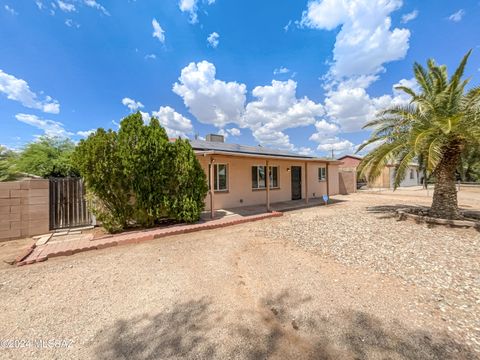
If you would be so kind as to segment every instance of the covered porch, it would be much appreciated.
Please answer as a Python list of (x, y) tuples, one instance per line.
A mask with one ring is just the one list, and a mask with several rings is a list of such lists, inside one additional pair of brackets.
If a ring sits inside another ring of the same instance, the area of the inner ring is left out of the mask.
[(253, 214), (297, 208), (308, 206), (317, 206), (323, 204), (322, 195), (332, 195), (338, 193), (338, 167), (336, 162), (324, 159), (274, 156), (267, 156), (255, 154), (240, 154), (222, 153), (210, 151), (195, 152), (206, 173), (210, 189), (206, 198), (206, 208), (210, 214), (210, 219), (227, 216), (231, 213), (240, 213)]
[[(300, 209), (322, 206), (330, 206), (343, 201), (342, 200), (331, 198), (329, 200), (328, 205), (320, 198), (310, 198), (308, 202), (305, 202), (305, 199), (285, 201), (279, 202), (271, 203), (268, 211), (265, 205), (252, 205), (232, 208), (218, 209), (213, 212), (213, 218), (215, 219), (235, 217), (243, 217), (261, 214), (271, 212), (282, 212)], [(203, 212), (201, 217), (203, 221), (212, 219), (212, 212), (209, 210)]]

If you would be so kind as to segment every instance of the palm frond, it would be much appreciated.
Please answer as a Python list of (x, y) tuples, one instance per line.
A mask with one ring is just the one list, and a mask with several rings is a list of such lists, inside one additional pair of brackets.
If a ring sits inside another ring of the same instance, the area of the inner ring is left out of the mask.
[(459, 65), (452, 76), (450, 80), (450, 83), (456, 82), (458, 83), (463, 75), (464, 73), (465, 68), (469, 58), (472, 52), (472, 49), (470, 49), (464, 56), (461, 61)]
[(417, 95), (411, 88), (404, 86), (395, 86), (396, 91), (397, 90), (400, 90), (411, 96), (412, 98), (416, 98), (417, 96)]
[(428, 149), (426, 163), (427, 161), (427, 170), (431, 173), (433, 172), (440, 160), (442, 155), (442, 151), (441, 142), (439, 138), (436, 138), (429, 144)]
[(404, 179), (406, 175), (406, 171), (411, 163), (415, 156), (415, 152), (416, 151), (412, 150), (407, 152), (398, 160), (400, 160), (398, 165), (396, 166), (396, 170), (394, 180), (394, 189), (395, 189), (400, 186), (400, 184)]
[(423, 66), (415, 62), (414, 67), (414, 71), (415, 77), (418, 83), (422, 89), (424, 93), (429, 94), (431, 94), (432, 90), (432, 86), (430, 78), (427, 71), (423, 68)]
[(368, 181), (374, 181), (381, 173), (388, 160), (394, 159), (396, 154), (403, 148), (407, 146), (407, 142), (403, 141), (405, 140), (400, 138), (395, 141), (390, 143), (385, 143), (379, 146), (367, 155), (362, 161), (359, 167), (360, 176), (367, 178)]

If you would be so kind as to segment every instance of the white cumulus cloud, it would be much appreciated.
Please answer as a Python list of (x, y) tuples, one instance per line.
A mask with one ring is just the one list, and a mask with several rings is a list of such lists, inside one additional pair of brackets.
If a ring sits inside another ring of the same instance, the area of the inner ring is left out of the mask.
[(163, 44), (165, 41), (165, 32), (160, 25), (156, 19), (153, 19), (152, 21), (152, 25), (154, 30), (152, 34), (152, 36), (156, 38)]
[(251, 129), (254, 137), (260, 144), (290, 150), (294, 150), (295, 146), (291, 143), (288, 135), (283, 130), (311, 125), (315, 123), (316, 119), (325, 113), (322, 105), (314, 102), (306, 97), (300, 99), (296, 97), (297, 84), (294, 80), (282, 81), (272, 80), (272, 84), (265, 86), (258, 86), (252, 90), (252, 95), (257, 99), (248, 103), (240, 125)]
[(161, 106), (158, 111), (152, 112), (152, 116), (157, 118), (162, 126), (165, 128), (169, 137), (176, 138), (180, 137), (187, 138), (189, 134), (193, 134), (193, 127), (190, 119), (187, 118), (177, 112), (172, 108), (168, 106)]
[[(190, 21), (193, 25), (194, 24), (198, 22), (198, 14), (197, 16), (198, 6), (199, 0), (180, 0), (179, 3), (179, 7), (182, 12), (186, 12), (189, 13), (190, 17)], [(209, 5), (215, 4), (215, 0), (204, 0), (203, 2), (208, 4)]]
[(280, 81), (272, 80), (271, 85), (263, 86), (258, 86), (253, 89), (252, 94), (257, 100), (248, 103), (242, 122), (250, 127), (258, 127), (267, 126), (273, 129), (284, 129), (313, 124), (318, 116), (324, 115), (324, 111), (322, 105), (314, 102), (306, 97), (299, 99), (296, 96), (296, 91), (297, 83), (291, 79), (287, 81)]
[(361, 130), (365, 123), (373, 119), (378, 111), (384, 108), (395, 105), (406, 105), (410, 100), (409, 96), (402, 92), (395, 89), (396, 86), (406, 86), (418, 91), (418, 86), (414, 79), (403, 79), (392, 86), (392, 94), (387, 94), (377, 97), (371, 97), (362, 85), (354, 82), (343, 82), (339, 84), (337, 88), (328, 92), (325, 101), (325, 109), (329, 121), (339, 126), (342, 132), (353, 132)]
[(36, 94), (30, 90), (28, 83), (25, 80), (17, 78), (0, 70), (0, 93), (4, 93), (8, 99), (20, 102), (23, 106), (34, 109), (37, 109), (47, 113), (59, 114), (60, 110), (60, 105), (57, 100), (52, 99), (50, 96), (46, 96), (44, 100), (40, 100)]
[(282, 81), (273, 80), (271, 85), (263, 86), (258, 86), (252, 90), (252, 95), (257, 99), (248, 103), (240, 125), (251, 129), (254, 137), (263, 145), (272, 146), (285, 149), (294, 150), (294, 146), (290, 141), (289, 136), (282, 131), (287, 129), (307, 126), (315, 123), (316, 119), (324, 114), (324, 110), (322, 105), (312, 101), (306, 97), (300, 99), (296, 97), (296, 90), (297, 84), (294, 80)]
[(348, 140), (335, 137), (327, 138), (323, 139), (321, 143), (318, 145), (317, 150), (322, 152), (331, 153), (333, 149), (335, 158), (340, 153), (344, 153), (353, 152), (355, 148), (354, 144)]
[(218, 134), (224, 136), (226, 140), (230, 135), (236, 137), (237, 137), (241, 135), (241, 131), (237, 128), (223, 129), (223, 128), (218, 131)]
[(312, 134), (309, 140), (313, 141), (318, 142), (320, 143), (325, 137), (329, 137), (338, 133), (339, 133), (340, 129), (336, 124), (330, 123), (323, 119), (315, 123), (316, 133)]
[(237, 123), (240, 119), (244, 109), (246, 98), (246, 85), (236, 82), (226, 82), (215, 78), (216, 74), (216, 69), (214, 65), (206, 61), (202, 61), (198, 63), (191, 63), (182, 70), (179, 79), (173, 86), (173, 92), (182, 97), (185, 105), (194, 116), (201, 122), (207, 124), (211, 124), (221, 128), (230, 123)]
[(333, 52), (333, 62), (329, 75), (337, 79), (345, 77), (373, 74), (383, 71), (383, 64), (404, 58), (408, 49), (410, 34), (409, 30), (397, 28), (391, 29), (391, 19), (389, 15), (402, 6), (402, 0), (313, 0), (308, 5), (308, 9), (304, 12), (301, 25), (313, 28), (328, 30), (333, 30), (340, 26)]
[(126, 106), (132, 111), (136, 111), (139, 109), (144, 107), (144, 105), (140, 102), (127, 97), (126, 97), (122, 99), (122, 104)]
[(241, 135), (241, 131), (237, 128), (231, 128), (226, 130), (229, 134), (236, 137)]
[[(317, 151), (349, 151), (354, 149), (351, 142), (340, 137), (342, 133), (359, 131), (367, 121), (372, 120), (379, 109), (394, 104), (402, 104), (408, 101), (408, 98), (394, 90), (389, 94), (372, 98), (367, 91), (371, 84), (379, 79), (381, 73), (385, 71), (385, 64), (404, 58), (409, 48), (410, 30), (392, 27), (391, 13), (401, 8), (402, 0), (311, 0), (303, 14), (301, 26), (330, 31), (338, 29), (328, 74), (324, 78), (324, 87), (326, 91), (324, 105), (326, 114), (316, 125), (316, 132), (311, 135), (310, 140), (319, 143)], [(402, 16), (402, 22), (405, 23), (419, 16), (416, 10)]]
[[(178, 82), (174, 84), (173, 91), (183, 98), (185, 105), (189, 110), (200, 122), (213, 125), (221, 129), (230, 124), (235, 124), (241, 128), (247, 128), (251, 130), (254, 137), (260, 144), (285, 149), (294, 150), (295, 146), (291, 143), (288, 135), (283, 130), (314, 124), (317, 119), (324, 114), (323, 106), (310, 100), (306, 97), (296, 98), (296, 90), (297, 84), (294, 80), (282, 81), (273, 80), (271, 85), (255, 87), (252, 92), (254, 100), (246, 104), (246, 85), (236, 82), (227, 82), (217, 79), (215, 66), (206, 60), (196, 64), (192, 63), (183, 69)], [(233, 130), (224, 130), (220, 133), (235, 136)]]
[(218, 33), (217, 32), (213, 32), (207, 37), (207, 41), (209, 45), (213, 48), (217, 48), (217, 47), (219, 44), (219, 37), (220, 37)]

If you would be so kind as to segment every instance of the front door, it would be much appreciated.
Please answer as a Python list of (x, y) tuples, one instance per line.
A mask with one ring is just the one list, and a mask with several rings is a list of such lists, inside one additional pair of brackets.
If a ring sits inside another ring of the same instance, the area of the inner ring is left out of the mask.
[(297, 200), (302, 198), (301, 185), (301, 167), (299, 166), (292, 166), (291, 169), (291, 178), (292, 196), (292, 200)]

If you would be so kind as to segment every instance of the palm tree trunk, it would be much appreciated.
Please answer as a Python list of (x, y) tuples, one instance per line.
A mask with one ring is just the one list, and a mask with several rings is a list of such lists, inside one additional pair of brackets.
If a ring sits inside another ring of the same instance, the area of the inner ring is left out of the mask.
[(430, 216), (448, 219), (459, 219), (461, 216), (458, 208), (457, 193), (455, 178), (456, 170), (460, 157), (460, 148), (458, 144), (452, 144), (447, 149), (434, 172), (436, 179), (433, 196), (433, 200), (430, 212)]

